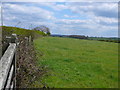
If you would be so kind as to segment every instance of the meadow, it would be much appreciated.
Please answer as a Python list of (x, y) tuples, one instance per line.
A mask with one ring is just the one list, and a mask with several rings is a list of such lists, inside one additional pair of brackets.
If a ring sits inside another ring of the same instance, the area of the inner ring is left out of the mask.
[(46, 68), (47, 72), (42, 78), (36, 80), (33, 85), (35, 87), (41, 87), (43, 83), (46, 87), (54, 88), (52, 87), (57, 88), (117, 88), (118, 86), (118, 43), (107, 42), (88, 40), (76, 39), (70, 38), (50, 37), (43, 37), (34, 40), (34, 45), (37, 55), (37, 64), (38, 66), (42, 66)]

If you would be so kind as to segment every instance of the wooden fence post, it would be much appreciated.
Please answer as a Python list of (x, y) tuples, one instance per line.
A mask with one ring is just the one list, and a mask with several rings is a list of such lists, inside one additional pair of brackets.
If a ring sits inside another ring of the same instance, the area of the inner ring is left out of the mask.
[(25, 45), (28, 46), (29, 40), (29, 38), (27, 37), (25, 37)]
[(31, 38), (33, 37), (29, 36), (29, 44), (31, 44)]
[(11, 82), (12, 78), (13, 74), (12, 76), (13, 72), (14, 68), (15, 69), (13, 61), (16, 49), (16, 44), (15, 43), (11, 43), (8, 48), (5, 52), (0, 61), (0, 90), (1, 90), (7, 87), (10, 87)]

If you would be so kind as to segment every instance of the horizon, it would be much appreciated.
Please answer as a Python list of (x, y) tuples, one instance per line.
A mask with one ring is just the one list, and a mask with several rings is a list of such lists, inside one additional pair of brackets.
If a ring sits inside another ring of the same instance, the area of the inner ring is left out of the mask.
[(3, 5), (3, 13), (4, 25), (7, 26), (14, 26), (19, 22), (23, 22), (17, 26), (23, 28), (29, 28), (32, 23), (34, 27), (35, 26), (44, 25), (50, 28), (51, 34), (72, 35), (82, 35), (96, 37), (119, 37), (118, 34), (118, 7), (118, 3), (106, 2), (107, 3), (101, 2), (103, 3), (95, 2), (90, 3), (86, 2), (59, 2), (35, 3), (31, 3), (13, 2), (4, 2)]
[[(102, 37), (94, 36), (89, 36), (87, 37), (91, 37), (102, 38), (120, 38), (120, 37), (104, 37), (100, 36)], [(75, 35), (77, 34), (50, 34), (53, 35), (62, 35), (60, 36), (64, 35), (63, 36)], [(81, 36), (88, 36), (86, 35), (80, 35)], [(78, 36), (79, 36), (79, 35), (78, 35)]]

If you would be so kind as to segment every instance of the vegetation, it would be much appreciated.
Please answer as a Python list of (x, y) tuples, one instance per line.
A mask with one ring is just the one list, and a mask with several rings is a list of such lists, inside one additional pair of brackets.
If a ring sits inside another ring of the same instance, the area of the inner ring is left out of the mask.
[(80, 35), (50, 35), (53, 37), (66, 37), (70, 38), (83, 39), (88, 39), (88, 36)]
[[(17, 51), (16, 56), (16, 84), (17, 88), (27, 88), (31, 87), (31, 83), (38, 77), (40, 78), (44, 72), (43, 68), (36, 66), (36, 58), (35, 54), (32, 40), (35, 38), (37, 38), (41, 36), (45, 36), (48, 35), (44, 33), (44, 32), (32, 30), (29, 30), (21, 28), (13, 27), (4, 26), (2, 27), (3, 29), (3, 33), (2, 31), (3, 35), (3, 41), (2, 45), (4, 49), (3, 52), (5, 51), (9, 44), (10, 42), (11, 44), (11, 38), (5, 38), (8, 37), (12, 37), (12, 33), (17, 34), (17, 39), (18, 37), (17, 43), (19, 43), (19, 45), (17, 46), (16, 53)], [(28, 39), (25, 38), (30, 36), (32, 36), (31, 41), (32, 42), (28, 42)]]
[(58, 88), (117, 88), (118, 86), (118, 43), (104, 42), (99, 41), (85, 40), (69, 38), (51, 37), (42, 37), (44, 38), (39, 38), (35, 40), (34, 41), (34, 46), (36, 50), (37, 54), (37, 60), (38, 66), (42, 66), (47, 68), (47, 73), (41, 78), (35, 81), (33, 85), (35, 87), (41, 87), (41, 83), (42, 83), (47, 86), (45, 87)]
[(47, 27), (43, 25), (42, 25), (38, 27), (36, 27), (32, 30), (35, 30), (43, 32), (47, 34), (48, 35), (50, 35), (50, 29)]
[(3, 49), (3, 53), (5, 51), (11, 41), (11, 39), (5, 37), (12, 37), (13, 32), (15, 34), (17, 34), (17, 37), (26, 37), (30, 36), (33, 38), (31, 39), (36, 38), (42, 36), (43, 36), (47, 35), (43, 32), (34, 30), (30, 30), (21, 28), (13, 27), (6, 26), (2, 26), (2, 38), (3, 44), (2, 42), (3, 47), (2, 45)]
[(95, 40), (108, 42), (120, 43), (120, 38), (111, 38), (99, 37), (89, 37), (88, 40)]
[(2, 27), (3, 31), (3, 35), (8, 35), (8, 36), (12, 34), (12, 33), (16, 33), (18, 35), (26, 36), (30, 36), (30, 35), (34, 37), (35, 35), (36, 37), (36, 33), (37, 34), (45, 36), (46, 34), (44, 32), (33, 30), (25, 29), (23, 28), (13, 27), (4, 26)]
[(111, 38), (103, 37), (90, 37), (82, 35), (50, 35), (53, 37), (63, 37), (67, 38), (65, 37), (72, 38), (81, 39), (94, 40), (100, 41), (109, 42), (120, 43), (120, 38), (115, 37)]
[[(40, 88), (45, 87), (66, 88), (114, 88), (118, 87), (118, 51), (118, 43), (105, 42), (88, 40), (76, 39), (70, 38), (50, 37), (42, 37), (40, 36), (45, 36), (49, 35), (49, 33), (45, 33), (41, 31), (37, 30), (29, 30), (21, 28), (3, 26), (3, 40), (6, 44), (6, 41), (7, 43), (6, 36), (11, 36), (12, 33), (16, 33), (18, 37), (20, 43), (17, 49), (17, 88), (25, 88), (32, 87), (30, 88), (36, 87)], [(28, 42), (26, 42), (25, 37), (29, 37), (27, 36), (33, 36), (31, 37), (35, 39), (34, 42), (34, 46), (33, 48), (33, 43), (28, 44)], [(36, 56), (34, 55), (37, 54), (37, 62), (36, 60)], [(71, 36), (75, 38), (77, 37), (75, 36)], [(34, 47), (36, 52), (35, 54), (34, 50)], [(3, 46), (5, 47), (5, 43)]]

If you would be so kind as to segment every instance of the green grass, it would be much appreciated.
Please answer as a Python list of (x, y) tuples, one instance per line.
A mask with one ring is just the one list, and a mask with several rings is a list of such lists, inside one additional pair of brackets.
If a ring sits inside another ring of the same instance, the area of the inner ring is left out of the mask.
[(45, 37), (46, 34), (44, 32), (32, 30), (22, 28), (14, 27), (6, 26), (2, 26), (3, 34), (3, 35), (7, 35), (8, 36), (12, 34), (12, 33), (16, 33), (17, 35), (28, 36), (33, 36), (34, 37), (38, 35), (44, 35)]
[(41, 84), (39, 83), (46, 83), (44, 84), (50, 87), (61, 88), (114, 88), (118, 87), (118, 45), (117, 43), (105, 42), (98, 41), (84, 40), (68, 38), (50, 37), (44, 37), (42, 38), (41, 38), (34, 40), (34, 45), (37, 52), (38, 61), (37, 61), (39, 66), (45, 66), (48, 70), (47, 74), (40, 79), (36, 80), (34, 84), (35, 87), (41, 87)]

